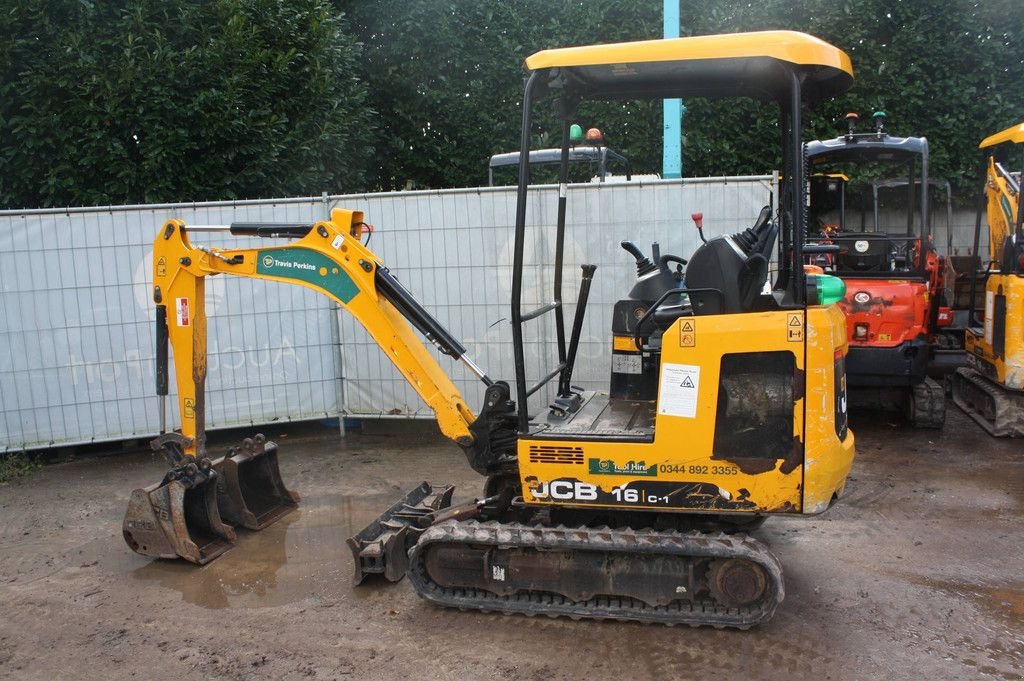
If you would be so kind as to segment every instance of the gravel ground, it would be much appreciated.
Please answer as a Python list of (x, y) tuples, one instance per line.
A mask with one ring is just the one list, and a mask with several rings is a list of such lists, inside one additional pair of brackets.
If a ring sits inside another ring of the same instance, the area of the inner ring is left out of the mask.
[(343, 439), (326, 430), (278, 429), (284, 478), (302, 497), (301, 509), (261, 533), (243, 535), (234, 550), (205, 567), (146, 559), (131, 552), (121, 539), (120, 524), (130, 490), (159, 480), (164, 464), (147, 453), (121, 451), (49, 466), (0, 488), (0, 678), (25, 679), (459, 679), (684, 679), (688, 678), (821, 679), (1024, 679), (1024, 443), (990, 438), (953, 408), (943, 432), (917, 432), (880, 416), (854, 424), (859, 452), (845, 498), (819, 518), (773, 518), (756, 534), (779, 555), (786, 572), (786, 598), (772, 621), (747, 632), (480, 614), (440, 609), (417, 598), (407, 583), (352, 588), (350, 557), (344, 541), (420, 480), (455, 483), (463, 498), (477, 495), (480, 483), (457, 448), (439, 437), (433, 425), (375, 427)]

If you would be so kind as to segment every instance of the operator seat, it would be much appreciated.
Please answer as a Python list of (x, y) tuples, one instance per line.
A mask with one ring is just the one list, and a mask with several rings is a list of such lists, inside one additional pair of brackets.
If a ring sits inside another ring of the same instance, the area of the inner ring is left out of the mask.
[(835, 257), (836, 269), (842, 272), (883, 272), (890, 271), (894, 268), (895, 256), (893, 242), (887, 234), (881, 233), (863, 233), (854, 235), (839, 235), (836, 239), (840, 247), (840, 252)]
[(686, 273), (685, 281), (693, 315), (729, 314), (751, 311), (755, 300), (767, 281), (769, 262), (778, 233), (778, 225), (772, 221), (772, 209), (765, 205), (753, 227), (737, 234), (713, 238), (699, 247), (690, 258)]

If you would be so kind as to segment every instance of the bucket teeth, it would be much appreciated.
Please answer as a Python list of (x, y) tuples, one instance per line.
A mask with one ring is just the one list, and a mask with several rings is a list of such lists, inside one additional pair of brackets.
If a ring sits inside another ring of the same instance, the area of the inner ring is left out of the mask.
[(231, 548), (237, 539), (232, 524), (251, 530), (263, 529), (296, 508), (300, 497), (285, 487), (278, 467), (277, 446), (260, 435), (246, 440), (226, 456), (212, 462), (204, 457), (194, 459), (182, 453), (191, 441), (178, 434), (167, 434), (154, 442), (154, 448), (163, 452), (173, 467), (159, 484), (133, 490), (123, 524), (123, 536), (131, 549), (143, 555), (168, 559), (181, 558), (200, 565), (211, 561)]
[(143, 555), (169, 559), (180, 558), (202, 565), (221, 555), (232, 547), (236, 537), (234, 530), (221, 519), (217, 503), (217, 475), (212, 470), (200, 479), (191, 479), (169, 475), (160, 483), (133, 491), (123, 523), (123, 536), (133, 550)]

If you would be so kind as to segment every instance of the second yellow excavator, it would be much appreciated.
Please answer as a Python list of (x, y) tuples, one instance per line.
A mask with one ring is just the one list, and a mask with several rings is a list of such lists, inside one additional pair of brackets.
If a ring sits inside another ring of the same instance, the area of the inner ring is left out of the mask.
[[(970, 367), (959, 369), (953, 377), (952, 392), (954, 402), (991, 434), (998, 437), (1024, 437), (1024, 226), (1024, 194), (1021, 190), (1024, 170), (1024, 122), (985, 138), (979, 146), (986, 151), (985, 176), (983, 199), (978, 208), (973, 253), (979, 252), (983, 211), (987, 215), (989, 257), (979, 283), (977, 271), (972, 282), (971, 301), (975, 301), (975, 289), (980, 282), (984, 289), (984, 308), (980, 321), (972, 310), (972, 323), (965, 336), (965, 346)], [(1016, 165), (1009, 164), (1014, 151), (1021, 152)]]
[[(205, 346), (204, 277), (221, 274), (260, 278), (303, 286), (330, 297), (357, 318), (436, 415), (441, 431), (463, 449), (472, 468), (486, 478), (479, 499), (452, 507), (452, 487), (421, 484), (350, 541), (356, 583), (376, 574), (395, 581), (407, 576), (418, 593), (431, 602), (460, 609), (747, 628), (770, 618), (785, 596), (782, 566), (767, 545), (748, 534), (770, 515), (813, 515), (825, 511), (843, 492), (854, 454), (854, 436), (847, 427), (845, 377), (846, 323), (836, 303), (844, 294), (841, 280), (804, 271), (805, 256), (836, 251), (834, 246), (807, 246), (802, 115), (809, 103), (846, 92), (853, 80), (849, 57), (833, 46), (800, 32), (770, 31), (546, 50), (527, 58), (512, 272), (511, 324), (515, 372), (512, 382), (492, 379), (469, 358), (464, 347), (425, 310), (362, 241), (363, 214), (341, 208), (314, 225), (229, 225), (229, 234), (289, 238), (289, 244), (249, 249), (218, 249), (193, 246), (187, 224), (170, 219), (156, 237), (154, 280), (158, 338), (168, 338), (174, 350), (182, 431), (156, 441), (174, 465), (162, 484), (136, 491), (124, 523), (125, 539), (140, 554), (205, 562), (231, 545), (231, 524), (251, 511), (252, 527), (285, 512), (298, 501), (280, 482), (274, 445), (261, 440), (213, 461), (205, 450), (202, 422)], [(574, 388), (572, 378), (595, 266), (585, 265), (568, 335), (562, 289), (571, 124), (580, 103), (591, 100), (661, 99), (679, 97), (750, 97), (778, 105), (785, 186), (777, 209), (766, 206), (743, 232), (708, 239), (687, 258), (656, 252), (653, 261), (631, 242), (621, 244), (636, 261), (637, 279), (613, 312), (610, 392)], [(558, 202), (551, 260), (528, 264), (526, 243), (533, 108), (553, 103), (562, 131)], [(474, 414), (415, 331), (472, 370), (485, 385), (482, 409)], [(554, 327), (553, 367), (527, 366), (528, 327), (548, 320)], [(551, 301), (524, 310), (524, 273), (544, 267), (553, 261)], [(158, 363), (158, 392), (167, 393), (165, 352)]]

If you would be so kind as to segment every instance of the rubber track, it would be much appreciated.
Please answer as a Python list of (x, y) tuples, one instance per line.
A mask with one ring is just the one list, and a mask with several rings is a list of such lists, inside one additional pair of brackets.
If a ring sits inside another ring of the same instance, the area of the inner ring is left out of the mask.
[(912, 388), (909, 399), (913, 401), (911, 423), (916, 428), (939, 429), (943, 427), (945, 419), (945, 394), (942, 385), (930, 377)]
[[(531, 526), (515, 523), (470, 521), (445, 521), (426, 529), (410, 552), (409, 579), (420, 596), (440, 606), (526, 615), (566, 616), (575, 619), (609, 619), (678, 625), (747, 628), (768, 620), (785, 597), (781, 564), (764, 544), (748, 536), (687, 532), (577, 527), (579, 528)], [(744, 558), (754, 561), (765, 570), (768, 583), (764, 600), (758, 604), (740, 608), (730, 607), (714, 602), (708, 593), (698, 601), (679, 600), (663, 606), (652, 606), (631, 597), (598, 596), (584, 601), (573, 601), (563, 596), (546, 592), (520, 592), (514, 595), (500, 595), (477, 588), (445, 588), (432, 581), (425, 568), (426, 548), (441, 543), (494, 546), (504, 548), (531, 548), (545, 550), (578, 550), (608, 552), (622, 555), (661, 554), (707, 558)]]
[[(991, 435), (995, 437), (1024, 437), (1024, 396), (1009, 392), (974, 369), (963, 368), (957, 370), (953, 377), (952, 397), (957, 406), (971, 417)], [(988, 420), (973, 404), (979, 398), (989, 400), (989, 409), (995, 416), (993, 421)]]

